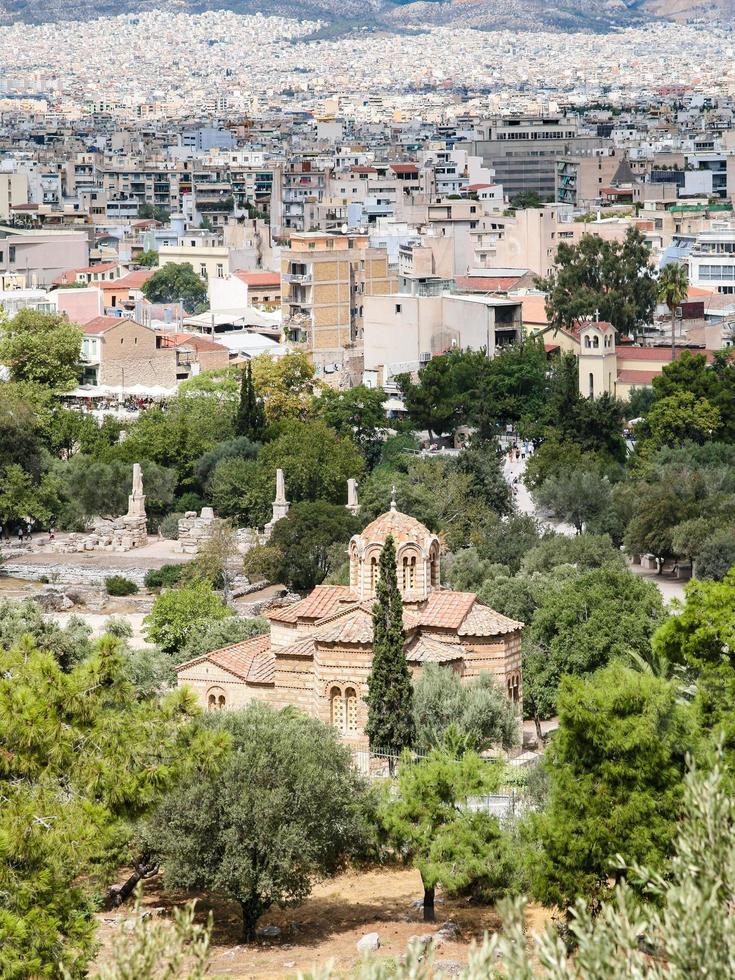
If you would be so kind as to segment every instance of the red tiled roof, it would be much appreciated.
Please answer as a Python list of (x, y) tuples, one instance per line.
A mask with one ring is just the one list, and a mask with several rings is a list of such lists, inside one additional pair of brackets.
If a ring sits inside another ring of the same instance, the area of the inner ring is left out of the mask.
[(445, 643), (429, 636), (419, 635), (408, 643), (406, 650), (406, 658), (409, 663), (443, 663), (461, 660), (466, 654), (466, 650), (458, 643)]
[(408, 163), (393, 163), (389, 165), (391, 170), (392, 170), (396, 173), (418, 173), (418, 167), (416, 164)]
[(641, 385), (649, 385), (655, 377), (660, 376), (661, 372), (656, 370), (645, 371), (627, 370), (621, 370), (617, 376), (617, 381), (624, 384)]
[(120, 263), (114, 262), (109, 262), (92, 266), (82, 267), (66, 270), (53, 280), (53, 285), (63, 285), (71, 282), (75, 282), (78, 274), (83, 273), (89, 274), (110, 271), (118, 268)]
[(372, 643), (373, 635), (372, 615), (369, 607), (360, 606), (345, 612), (332, 618), (316, 633), (315, 638), (318, 642), (329, 642), (367, 645)]
[(248, 684), (274, 684), (275, 680), (275, 655), (270, 649), (266, 649), (253, 657), (250, 667), (248, 671), (247, 680)]
[(82, 329), (84, 334), (91, 335), (95, 335), (104, 333), (122, 324), (129, 322), (133, 322), (126, 318), (110, 316), (99, 316), (83, 325)]
[(489, 607), (476, 602), (459, 627), (457, 632), (461, 636), (470, 636), (481, 637), (501, 635), (523, 629), (523, 623), (502, 615)]
[(290, 656), (313, 657), (315, 650), (314, 638), (311, 635), (300, 639), (282, 648), (279, 648), (277, 652), (279, 657)]
[(183, 346), (193, 347), (200, 352), (212, 351), (227, 352), (227, 348), (219, 343), (201, 335), (185, 333), (165, 334), (161, 332), (156, 332), (162, 341), (161, 346), (172, 348)]
[(280, 274), (275, 272), (259, 271), (238, 271), (233, 274), (248, 286), (257, 287), (280, 287)]
[(175, 669), (177, 673), (189, 667), (205, 661), (209, 661), (243, 680), (248, 681), (251, 669), (254, 669), (254, 676), (260, 677), (266, 675), (268, 671), (267, 658), (260, 659), (254, 668), (254, 661), (270, 651), (270, 634), (263, 634), (235, 644), (229, 645), (178, 665)]
[(475, 183), (477, 184), (466, 185), (465, 190), (473, 191), (490, 188), (498, 186), (497, 184), (491, 183)]
[(131, 272), (117, 280), (107, 281), (100, 284), (102, 290), (135, 289), (140, 289), (143, 284), (158, 270), (152, 269), (140, 269)]
[(373, 167), (356, 165), (352, 165), (349, 170), (353, 173), (378, 173), (377, 169)]
[(471, 593), (455, 592), (448, 590), (441, 590), (430, 593), (426, 606), (418, 612), (421, 626), (446, 628), (456, 630), (462, 623), (476, 601), (475, 595)]
[(339, 586), (319, 585), (308, 596), (293, 605), (280, 609), (268, 611), (267, 615), (270, 620), (285, 623), (295, 623), (300, 619), (318, 620), (327, 618), (338, 610), (343, 603), (358, 603), (357, 595), (345, 586)]

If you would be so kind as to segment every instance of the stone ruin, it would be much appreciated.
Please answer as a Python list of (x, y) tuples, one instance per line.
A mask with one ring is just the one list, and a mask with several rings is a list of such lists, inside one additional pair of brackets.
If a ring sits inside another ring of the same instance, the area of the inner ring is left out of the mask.
[[(200, 514), (195, 511), (189, 511), (178, 521), (178, 541), (176, 549), (180, 553), (196, 555), (204, 544), (211, 539), (218, 521), (211, 507), (203, 507)], [(269, 541), (276, 523), (288, 515), (290, 504), (286, 497), (283, 469), (276, 469), (276, 492), (272, 507), (272, 517), (262, 530), (255, 528), (241, 528), (236, 531), (239, 550), (244, 554), (253, 547), (265, 544)], [(360, 505), (358, 501), (358, 485), (356, 479), (349, 479), (347, 485), (347, 501), (346, 508), (356, 517), (360, 511)]]
[(187, 511), (178, 522), (178, 541), (175, 550), (185, 554), (197, 555), (202, 544), (211, 539), (217, 520), (211, 507), (203, 507), (199, 516), (196, 511)]
[(133, 467), (132, 491), (128, 498), (128, 510), (125, 515), (112, 519), (97, 517), (93, 523), (93, 530), (89, 533), (77, 533), (69, 534), (66, 539), (58, 542), (53, 547), (53, 551), (70, 553), (101, 550), (115, 552), (127, 552), (147, 544), (147, 519), (141, 465), (136, 463)]

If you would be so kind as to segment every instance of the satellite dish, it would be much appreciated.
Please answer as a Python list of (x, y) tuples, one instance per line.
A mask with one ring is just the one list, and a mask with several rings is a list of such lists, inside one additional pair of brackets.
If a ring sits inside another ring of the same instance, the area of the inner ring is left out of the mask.
[(349, 227), (347, 223), (343, 223), (341, 227), (341, 233), (343, 234), (347, 234), (348, 230)]

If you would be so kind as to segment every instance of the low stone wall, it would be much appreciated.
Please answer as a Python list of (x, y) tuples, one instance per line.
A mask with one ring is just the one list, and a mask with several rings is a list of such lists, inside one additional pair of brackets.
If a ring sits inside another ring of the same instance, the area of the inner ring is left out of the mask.
[(139, 587), (143, 587), (145, 575), (148, 569), (133, 567), (117, 568), (102, 568), (76, 565), (71, 563), (49, 565), (44, 563), (25, 562), (15, 562), (11, 559), (0, 565), (0, 576), (17, 578), (32, 581), (39, 581), (43, 578), (48, 578), (51, 585), (62, 584), (104, 587), (105, 579), (113, 575), (121, 575), (136, 583)]
[(64, 538), (50, 544), (48, 549), (57, 553), (68, 554), (92, 551), (105, 551), (124, 553), (147, 544), (147, 528), (145, 516), (124, 516), (112, 520), (97, 518), (91, 533), (72, 533)]

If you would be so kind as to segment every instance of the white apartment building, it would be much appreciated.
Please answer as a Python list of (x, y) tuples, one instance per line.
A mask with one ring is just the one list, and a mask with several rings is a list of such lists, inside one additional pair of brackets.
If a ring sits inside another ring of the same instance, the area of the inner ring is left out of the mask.
[(711, 230), (700, 232), (696, 237), (688, 258), (689, 281), (691, 285), (713, 289), (720, 293), (727, 294), (735, 294), (735, 222), (713, 222)]

